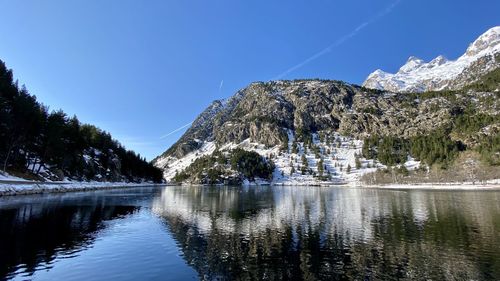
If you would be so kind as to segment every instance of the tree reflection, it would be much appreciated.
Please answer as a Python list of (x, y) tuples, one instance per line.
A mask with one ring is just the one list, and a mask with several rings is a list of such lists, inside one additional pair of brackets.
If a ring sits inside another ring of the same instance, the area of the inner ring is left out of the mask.
[(131, 214), (138, 207), (111, 204), (110, 198), (97, 197), (81, 202), (84, 204), (66, 204), (64, 200), (51, 200), (43, 203), (23, 204), (16, 206), (0, 208), (0, 280), (19, 269), (32, 274), (40, 266), (49, 266), (58, 254), (75, 254), (91, 245), (95, 239), (96, 233), (104, 228), (104, 221)]
[(308, 187), (210, 188), (196, 187), (166, 188), (153, 202), (153, 211), (162, 217), (178, 243), (187, 262), (195, 268), (202, 279), (241, 280), (256, 279), (357, 280), (364, 279), (373, 280), (416, 279), (451, 280), (474, 279), (479, 280), (500, 278), (500, 251), (492, 251), (492, 247), (498, 247), (500, 228), (500, 213), (498, 193), (478, 192), (433, 192), (413, 191), (409, 192), (354, 189), (332, 189)]

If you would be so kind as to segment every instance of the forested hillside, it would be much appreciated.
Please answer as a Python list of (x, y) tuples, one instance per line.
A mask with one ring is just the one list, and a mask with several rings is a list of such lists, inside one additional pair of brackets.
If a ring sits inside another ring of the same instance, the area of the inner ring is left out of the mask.
[(50, 111), (48, 107), (38, 102), (35, 96), (30, 94), (26, 88), (13, 79), (13, 71), (7, 68), (4, 62), (0, 60), (0, 171), (6, 172), (28, 178), (40, 180), (65, 180), (129, 181), (133, 182), (152, 181), (158, 182), (162, 180), (162, 172), (133, 151), (127, 150), (108, 133), (94, 126), (81, 123), (76, 116), (70, 117), (60, 110)]
[[(460, 90), (450, 91), (432, 91), (420, 93), (406, 93), (408, 99), (417, 99), (423, 102), (439, 99), (448, 104), (453, 105), (454, 109), (451, 111), (450, 122), (441, 125), (434, 131), (430, 133), (407, 137), (383, 134), (373, 134), (364, 140), (362, 152), (362, 157), (374, 159), (390, 168), (378, 171), (374, 174), (365, 176), (365, 181), (378, 183), (400, 181), (412, 182), (431, 181), (472, 181), (498, 178), (500, 171), (500, 122), (499, 105), (500, 67), (485, 75), (473, 83)], [(410, 157), (420, 161), (420, 168), (412, 173), (406, 170), (403, 164)], [(390, 169), (397, 166), (404, 169)]]

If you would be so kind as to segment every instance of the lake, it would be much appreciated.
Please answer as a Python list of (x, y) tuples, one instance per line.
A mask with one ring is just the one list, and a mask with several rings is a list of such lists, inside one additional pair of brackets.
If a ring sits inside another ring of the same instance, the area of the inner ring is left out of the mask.
[(0, 279), (25, 280), (291, 280), (500, 280), (500, 191), (457, 191), (389, 190), (335, 187), (175, 187), (169, 186), (74, 193), (38, 195), (0, 198)]

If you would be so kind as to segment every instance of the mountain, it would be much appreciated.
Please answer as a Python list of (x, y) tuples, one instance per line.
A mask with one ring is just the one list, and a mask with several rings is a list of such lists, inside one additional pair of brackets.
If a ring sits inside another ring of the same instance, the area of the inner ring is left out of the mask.
[[(163, 169), (166, 181), (196, 184), (243, 184), (252, 182), (263, 184), (291, 184), (298, 185), (355, 183), (370, 177), (409, 180), (412, 171), (437, 171), (424, 177), (428, 180), (439, 180), (444, 171), (455, 171), (454, 180), (464, 180), (487, 179), (499, 174), (500, 151), (500, 71), (497, 69), (484, 75), (477, 82), (468, 84), (463, 90), (419, 93), (395, 93), (370, 89), (338, 81), (324, 80), (307, 80), (256, 82), (239, 91), (232, 98), (213, 102), (195, 121), (182, 137), (168, 150), (153, 160), (154, 165)], [(464, 163), (473, 163), (475, 173), (465, 173)]]
[[(287, 165), (291, 158), (279, 153), (285, 148), (293, 145), (296, 138), (301, 141), (296, 149), (301, 151), (301, 155), (294, 153), (295, 161), (299, 161), (302, 154), (306, 155), (308, 164), (314, 171), (317, 166), (313, 150), (305, 152), (307, 143), (320, 141), (317, 134), (311, 132), (327, 130), (332, 132), (328, 137), (330, 142), (337, 138), (349, 146), (351, 138), (346, 138), (341, 140), (341, 136), (335, 136), (330, 128), (339, 128), (342, 112), (348, 112), (355, 94), (362, 91), (359, 86), (353, 86), (337, 81), (305, 81), (280, 81), (265, 83), (253, 83), (246, 88), (239, 91), (232, 97), (225, 101), (215, 101), (206, 110), (200, 114), (191, 127), (172, 147), (160, 156), (153, 160), (156, 166), (165, 170), (164, 175), (167, 180), (172, 181), (176, 174), (194, 164), (196, 160), (204, 156), (213, 156), (215, 152), (220, 151), (232, 152), (237, 147), (255, 151), (267, 157), (278, 157), (272, 161), (278, 168), (279, 173), (284, 172), (291, 173), (279, 168), (285, 164), (283, 161), (288, 160)], [(229, 169), (227, 177), (234, 177), (235, 173)], [(306, 177), (306, 181), (314, 181), (313, 177)], [(331, 112), (339, 112), (331, 116)], [(240, 176), (236, 172), (236, 179)], [(340, 176), (335, 179), (341, 180)]]
[(385, 72), (379, 69), (369, 75), (363, 85), (364, 87), (395, 92), (419, 92), (452, 89), (459, 89), (465, 85), (475, 81), (483, 75), (500, 66), (500, 25), (490, 29), (480, 36), (468, 47), (465, 53), (456, 60), (452, 61), (448, 60), (444, 56), (439, 56), (427, 63), (420, 59), (412, 56), (407, 61), (395, 74)]
[(76, 116), (70, 118), (62, 110), (49, 112), (48, 108), (36, 100), (35, 96), (31, 95), (25, 87), (19, 87), (13, 78), (13, 71), (7, 68), (4, 62), (0, 61), (0, 176), (7, 173), (24, 178), (43, 181), (100, 181), (127, 182), (162, 181), (162, 172), (135, 152), (127, 150), (108, 133), (92, 125), (80, 123)]

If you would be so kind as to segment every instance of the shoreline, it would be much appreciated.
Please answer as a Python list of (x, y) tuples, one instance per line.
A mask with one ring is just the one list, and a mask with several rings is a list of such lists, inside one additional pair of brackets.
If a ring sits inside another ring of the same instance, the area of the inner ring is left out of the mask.
[(444, 191), (448, 190), (477, 191), (500, 191), (500, 184), (496, 183), (482, 183), (478, 184), (466, 183), (418, 183), (414, 184), (396, 184), (374, 185), (357, 185), (351, 186), (358, 188), (375, 189), (398, 190), (439, 190)]
[[(493, 180), (479, 183), (465, 182), (459, 182), (415, 183), (385, 184), (363, 184), (359, 182), (305, 182), (301, 183), (293, 182), (288, 183), (284, 182), (278, 183), (268, 183), (258, 182), (260, 183), (251, 182), (248, 184), (238, 185), (244, 187), (266, 186), (309, 187), (307, 186), (316, 187), (327, 187), (350, 188), (377, 189), (398, 190), (464, 190), (479, 191), (484, 190), (486, 191), (491, 190), (495, 191), (500, 189), (500, 180)], [(231, 185), (217, 184), (213, 185), (205, 184), (188, 184), (182, 183), (176, 184), (170, 183), (165, 185), (186, 186), (229, 186)]]
[[(210, 185), (182, 184), (162, 183), (164, 184), (146, 183), (105, 182), (40, 182), (18, 181), (0, 181), (0, 197), (29, 195), (51, 193), (59, 193), (106, 190), (125, 188), (165, 186), (212, 186)], [(326, 182), (318, 183), (258, 183), (251, 183), (247, 185), (240, 185), (249, 187), (256, 186), (268, 186), (309, 187), (307, 186), (322, 187), (355, 188), (366, 189), (401, 190), (420, 190), (451, 191), (455, 190), (460, 191), (500, 191), (500, 181), (496, 180), (494, 181), (475, 184), (470, 182), (460, 183), (426, 183), (404, 184), (382, 184), (378, 185), (370, 184), (362, 184), (358, 182), (348, 183), (330, 183)], [(223, 185), (213, 185), (216, 186), (225, 186)]]
[(328, 187), (351, 188), (374, 189), (399, 190), (467, 190), (476, 191), (487, 190), (500, 190), (500, 184), (495, 183), (475, 184), (468, 183), (464, 184), (458, 183), (426, 183), (404, 184), (382, 184), (378, 185), (368, 184), (353, 183), (337, 184), (330, 184), (325, 183), (321, 184), (311, 184), (307, 185), (303, 184), (277, 184), (273, 186), (307, 186)]
[(51, 193), (82, 192), (80, 191), (93, 191), (115, 189), (123, 188), (146, 187), (163, 186), (168, 184), (142, 183), (109, 182), (40, 182), (6, 181), (4, 182), (0, 182), (0, 198), (6, 196), (17, 196), (38, 194)]

